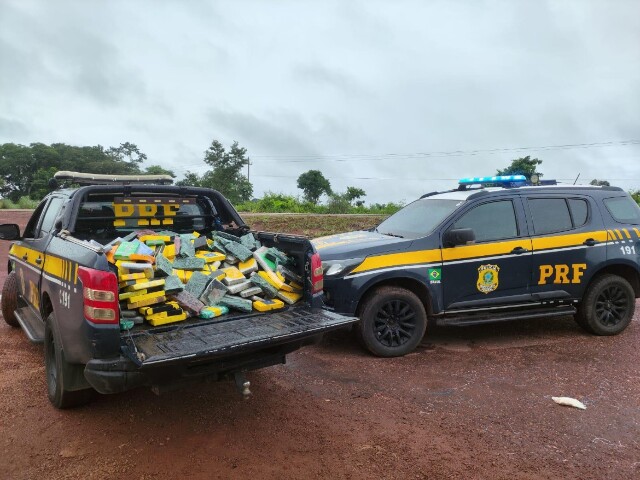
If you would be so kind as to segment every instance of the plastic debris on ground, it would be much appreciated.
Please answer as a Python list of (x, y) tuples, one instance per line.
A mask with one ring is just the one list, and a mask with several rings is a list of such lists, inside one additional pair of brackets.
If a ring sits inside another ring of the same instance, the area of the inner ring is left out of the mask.
[(583, 410), (586, 410), (586, 406), (581, 402), (575, 398), (567, 397), (551, 397), (554, 402), (560, 405), (564, 406), (568, 406)]
[(212, 231), (209, 236), (194, 232), (190, 234), (178, 234), (168, 231), (141, 230), (116, 239), (104, 246), (108, 261), (116, 267), (118, 273), (120, 308), (120, 329), (129, 330), (145, 321), (154, 326), (183, 321), (189, 318), (211, 319), (221, 317), (233, 311), (247, 313), (254, 311), (263, 312), (285, 308), (301, 300), (303, 278), (295, 272), (295, 260), (276, 248), (262, 246), (252, 233), (237, 237), (226, 232)]

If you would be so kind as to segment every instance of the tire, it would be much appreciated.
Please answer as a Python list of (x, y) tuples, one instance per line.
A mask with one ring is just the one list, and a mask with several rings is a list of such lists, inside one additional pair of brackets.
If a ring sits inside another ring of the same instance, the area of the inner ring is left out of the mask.
[(424, 306), (418, 297), (412, 292), (403, 288), (386, 286), (379, 288), (366, 298), (360, 313), (360, 322), (357, 327), (359, 337), (364, 346), (374, 355), (382, 357), (394, 357), (406, 355), (415, 349), (422, 339), (426, 331), (427, 317)]
[(15, 272), (11, 272), (7, 277), (3, 286), (2, 290), (1, 307), (2, 315), (6, 323), (12, 327), (19, 327), (19, 323), (15, 315), (15, 311), (18, 305), (18, 280)]
[(86, 404), (93, 398), (95, 391), (92, 389), (69, 390), (69, 384), (74, 374), (79, 373), (73, 371), (79, 366), (67, 364), (61, 345), (55, 317), (53, 313), (46, 319), (45, 330), (44, 352), (45, 358), (45, 369), (47, 384), (48, 396), (50, 401), (56, 408), (61, 409), (70, 408)]
[(627, 327), (633, 318), (635, 307), (635, 293), (628, 281), (621, 277), (608, 274), (594, 280), (587, 290), (579, 306), (575, 319), (578, 324), (587, 331), (594, 334), (606, 336), (619, 334)]

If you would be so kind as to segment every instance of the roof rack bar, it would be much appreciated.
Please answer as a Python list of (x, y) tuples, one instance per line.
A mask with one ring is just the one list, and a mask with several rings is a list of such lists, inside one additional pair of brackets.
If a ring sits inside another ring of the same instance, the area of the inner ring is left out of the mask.
[(121, 184), (125, 185), (136, 184), (148, 184), (169, 185), (173, 183), (173, 178), (169, 175), (126, 175), (98, 174), (68, 171), (59, 171), (55, 173), (53, 178), (58, 181), (68, 181), (83, 185), (100, 185)]

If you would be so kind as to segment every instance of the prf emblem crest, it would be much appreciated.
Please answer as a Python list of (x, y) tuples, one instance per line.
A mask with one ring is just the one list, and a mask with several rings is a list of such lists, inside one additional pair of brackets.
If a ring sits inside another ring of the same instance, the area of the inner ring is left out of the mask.
[(478, 272), (477, 289), (481, 292), (487, 294), (491, 292), (496, 290), (499, 284), (499, 280), (498, 273), (500, 269), (497, 265), (487, 264), (489, 265), (482, 265), (478, 268)]

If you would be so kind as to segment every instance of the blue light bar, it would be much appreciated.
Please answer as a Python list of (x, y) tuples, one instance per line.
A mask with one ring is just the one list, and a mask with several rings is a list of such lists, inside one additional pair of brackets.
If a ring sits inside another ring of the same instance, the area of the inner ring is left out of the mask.
[(522, 182), (526, 182), (526, 177), (523, 175), (508, 175), (504, 176), (498, 176), (476, 177), (464, 178), (459, 180), (460, 185), (487, 184), (510, 184)]

